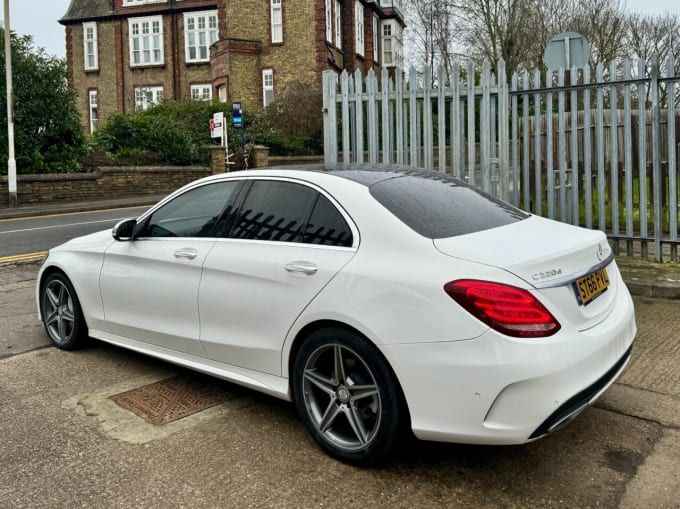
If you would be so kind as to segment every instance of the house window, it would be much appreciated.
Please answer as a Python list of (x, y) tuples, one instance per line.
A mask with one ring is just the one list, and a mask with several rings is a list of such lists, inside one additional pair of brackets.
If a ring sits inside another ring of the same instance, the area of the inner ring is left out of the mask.
[(282, 0), (271, 0), (271, 43), (283, 43), (283, 28), (282, 5)]
[(227, 89), (226, 85), (222, 85), (218, 87), (218, 99), (220, 103), (226, 103), (227, 101)]
[(332, 0), (325, 0), (325, 11), (326, 33), (326, 39), (328, 42), (332, 42), (333, 35), (332, 26)]
[(355, 30), (356, 34), (355, 41), (355, 51), (357, 55), (362, 56), (364, 55), (364, 10), (363, 6), (359, 0), (355, 0)]
[(383, 23), (383, 64), (387, 66), (393, 64), (392, 39), (392, 27), (390, 23)]
[(200, 84), (196, 85), (191, 85), (191, 100), (203, 100), (207, 101), (212, 100), (212, 86), (209, 84)]
[(274, 81), (273, 70), (269, 69), (262, 70), (263, 97), (263, 105), (265, 108), (273, 102), (274, 98)]
[(154, 16), (156, 17), (133, 18), (129, 20), (130, 46), (130, 58), (131, 66), (136, 66), (159, 65), (164, 63), (163, 38), (163, 20), (161, 16)]
[(98, 121), (98, 95), (97, 90), (89, 90), (89, 107), (90, 129), (90, 133), (92, 133), (96, 130)]
[(335, 5), (335, 42), (337, 48), (342, 49), (342, 18), (341, 14), (342, 12), (342, 5), (339, 0), (336, 0)]
[(163, 3), (167, 0), (123, 0), (123, 7), (133, 6), (137, 6), (147, 4), (159, 3)]
[(373, 54), (373, 58), (374, 64), (378, 62), (379, 58), (378, 43), (379, 38), (378, 21), (378, 17), (373, 14), (372, 21), (372, 38)]
[(186, 60), (188, 62), (206, 62), (210, 60), (209, 47), (217, 41), (218, 34), (217, 25), (217, 11), (208, 11), (204, 12), (184, 13)]
[(135, 110), (145, 110), (162, 101), (163, 99), (163, 87), (137, 87), (135, 90)]
[(97, 30), (97, 24), (93, 22), (83, 24), (84, 48), (84, 66), (85, 70), (94, 70), (98, 69), (98, 53)]

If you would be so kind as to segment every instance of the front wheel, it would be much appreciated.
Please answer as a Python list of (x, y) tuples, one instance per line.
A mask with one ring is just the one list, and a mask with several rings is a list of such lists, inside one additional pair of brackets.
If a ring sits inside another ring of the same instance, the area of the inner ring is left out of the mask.
[(293, 390), (298, 410), (311, 434), (320, 446), (333, 456), (347, 462), (365, 465), (372, 465), (383, 461), (393, 449), (402, 429), (404, 415), (401, 394), (392, 372), (377, 350), (360, 336), (342, 329), (325, 329), (313, 333), (302, 346), (296, 358), (293, 373)]
[(70, 350), (77, 347), (87, 335), (87, 328), (77, 296), (72, 285), (66, 276), (60, 273), (52, 273), (44, 282), (41, 289), (40, 300), (42, 319), (47, 333), (51, 341), (59, 348), (66, 350)]

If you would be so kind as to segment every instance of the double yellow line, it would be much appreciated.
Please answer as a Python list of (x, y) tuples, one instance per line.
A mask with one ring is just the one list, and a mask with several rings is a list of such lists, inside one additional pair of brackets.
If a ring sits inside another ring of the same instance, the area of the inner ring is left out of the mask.
[(38, 261), (42, 259), (47, 253), (47, 251), (43, 251), (39, 252), (24, 254), (16, 255), (5, 257), (0, 257), (0, 264), (12, 263), (23, 262), (29, 262)]

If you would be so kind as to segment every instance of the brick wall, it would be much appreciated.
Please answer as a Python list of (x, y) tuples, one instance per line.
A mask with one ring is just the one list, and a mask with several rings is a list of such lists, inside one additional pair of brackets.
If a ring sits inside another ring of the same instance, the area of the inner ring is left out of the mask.
[[(20, 205), (61, 201), (81, 201), (147, 195), (167, 194), (187, 183), (210, 174), (210, 169), (206, 167), (190, 167), (172, 168), (158, 167), (114, 168), (101, 168), (93, 173), (38, 175), (18, 175), (17, 180), (17, 192)], [(0, 177), (0, 206), (8, 206), (8, 192), (7, 177)]]

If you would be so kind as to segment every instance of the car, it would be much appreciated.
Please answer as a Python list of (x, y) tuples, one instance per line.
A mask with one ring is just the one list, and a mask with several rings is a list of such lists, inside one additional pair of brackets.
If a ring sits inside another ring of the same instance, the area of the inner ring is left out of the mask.
[(627, 367), (636, 331), (633, 304), (604, 233), (557, 222), (525, 212), (447, 175), (405, 168), (365, 165), (334, 171), (319, 169), (261, 169), (210, 176), (182, 187), (136, 219), (123, 220), (110, 230), (77, 238), (50, 250), (39, 272), (36, 293), (39, 312), (50, 340), (59, 348), (71, 350), (90, 337), (184, 366), (293, 402), (314, 440), (333, 457), (358, 465), (378, 464), (397, 451), (404, 435), (432, 441), (481, 444), (523, 444), (561, 428), (603, 393)]

